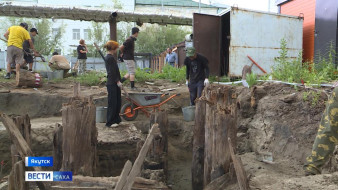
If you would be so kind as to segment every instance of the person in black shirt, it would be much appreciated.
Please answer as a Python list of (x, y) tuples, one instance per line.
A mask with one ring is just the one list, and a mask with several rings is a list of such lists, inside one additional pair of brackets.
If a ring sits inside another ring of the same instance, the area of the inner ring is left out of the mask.
[(208, 62), (207, 58), (200, 54), (196, 52), (195, 48), (191, 47), (188, 47), (186, 51), (186, 57), (184, 63), (186, 66), (186, 86), (187, 84), (189, 89), (190, 95), (190, 101), (191, 105), (195, 105), (195, 99), (200, 97), (202, 93), (204, 86), (207, 86), (209, 83), (208, 76), (209, 78), (209, 71)]
[[(29, 71), (33, 71), (32, 70), (34, 60), (33, 59), (33, 55), (34, 53), (30, 50), (30, 45), (28, 40), (27, 40), (23, 42), (23, 46), (24, 56), (25, 63), (23, 64), (29, 64)], [(38, 36), (38, 32), (36, 28), (31, 28), (30, 31), (30, 36), (33, 43), (34, 45), (35, 40), (34, 38), (37, 34)], [(39, 54), (34, 54), (36, 55), (38, 55)]]
[(139, 28), (135, 27), (133, 27), (132, 30), (132, 35), (126, 39), (126, 40), (120, 48), (122, 58), (126, 64), (128, 72), (122, 79), (121, 82), (123, 83), (126, 79), (130, 77), (130, 79), (131, 89), (134, 90), (135, 88), (134, 84), (135, 76), (135, 67), (134, 54), (135, 42), (138, 36), (139, 32)]
[(84, 74), (86, 71), (86, 64), (87, 54), (88, 52), (87, 47), (85, 43), (85, 40), (81, 39), (79, 42), (79, 46), (77, 48), (78, 57), (79, 67), (80, 67), (79, 70), (79, 74)]
[(115, 41), (108, 41), (104, 46), (107, 50), (107, 54), (105, 58), (105, 65), (107, 72), (107, 83), (106, 83), (108, 94), (108, 103), (107, 118), (106, 127), (111, 127), (109, 126), (117, 127), (118, 125), (121, 121), (120, 115), (119, 115), (121, 107), (121, 90), (122, 86), (120, 72), (118, 67), (117, 62), (114, 57), (114, 55), (116, 52), (119, 46), (117, 42)]

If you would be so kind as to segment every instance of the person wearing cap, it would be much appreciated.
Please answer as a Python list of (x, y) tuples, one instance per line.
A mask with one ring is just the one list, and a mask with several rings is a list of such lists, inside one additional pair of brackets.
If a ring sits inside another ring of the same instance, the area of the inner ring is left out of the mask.
[(119, 47), (119, 44), (115, 41), (109, 40), (104, 46), (104, 47), (107, 51), (107, 55), (105, 57), (105, 65), (107, 73), (107, 83), (106, 83), (108, 95), (108, 99), (107, 120), (105, 126), (108, 127), (117, 127), (120, 122), (121, 122), (121, 118), (119, 114), (120, 113), (121, 105), (121, 92), (122, 86), (120, 72), (117, 63), (116, 59), (114, 57)]
[(195, 99), (201, 97), (202, 92), (205, 86), (209, 85), (209, 79), (208, 81), (209, 74), (208, 59), (204, 56), (198, 53), (196, 53), (196, 51), (194, 47), (188, 47), (186, 51), (186, 57), (184, 63), (186, 66), (186, 86), (187, 84), (189, 89), (190, 95), (190, 103), (191, 105), (195, 105)]
[[(33, 63), (33, 57), (32, 53), (33, 53), (30, 49), (30, 45), (28, 40), (24, 41), (23, 45), (24, 59), (25, 63), (23, 64), (29, 64), (29, 71), (32, 71)], [(34, 38), (38, 33), (37, 29), (35, 28), (31, 28), (30, 31), (30, 37), (34, 45), (35, 38), (34, 40)]]
[(26, 23), (21, 23), (20, 26), (11, 26), (4, 35), (4, 37), (8, 40), (7, 47), (7, 73), (5, 77), (6, 79), (10, 79), (11, 67), (12, 63), (16, 65), (16, 71), (18, 74), (20, 70), (20, 66), (23, 65), (23, 60), (24, 62), (23, 55), (23, 41), (28, 40), (30, 47), (33, 51), (36, 55), (36, 53), (33, 42), (27, 30), (28, 26)]
[(137, 89), (135, 87), (135, 67), (134, 54), (135, 42), (137, 39), (139, 32), (139, 28), (135, 27), (133, 27), (132, 30), (132, 35), (126, 39), (126, 41), (120, 47), (121, 56), (126, 64), (128, 72), (121, 80), (122, 83), (130, 77), (130, 81), (131, 89), (133, 90)]

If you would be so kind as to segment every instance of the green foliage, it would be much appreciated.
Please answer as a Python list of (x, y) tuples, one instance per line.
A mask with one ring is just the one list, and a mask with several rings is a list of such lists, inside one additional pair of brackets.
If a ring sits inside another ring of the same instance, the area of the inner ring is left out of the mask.
[(182, 83), (185, 81), (186, 73), (186, 67), (179, 68), (175, 68), (167, 64), (167, 65), (164, 66), (162, 73), (158, 73), (158, 72), (151, 73), (149, 69), (148, 68), (144, 69), (139, 69), (139, 67), (136, 71), (135, 77), (137, 82), (151, 81), (155, 81), (157, 79), (166, 79), (172, 81), (170, 82), (175, 82)]
[(214, 76), (209, 76), (209, 79), (210, 83), (217, 82), (230, 82), (230, 80), (231, 82), (230, 77), (224, 76), (220, 77)]
[(157, 55), (164, 51), (169, 47), (180, 42), (184, 41), (184, 39), (185, 35), (191, 32), (191, 28), (180, 26), (172, 25), (162, 26), (155, 24), (149, 25), (151, 24), (147, 24), (140, 29), (140, 31), (137, 42), (136, 43), (136, 50), (137, 52), (148, 53), (152, 53), (153, 55)]
[(79, 75), (75, 77), (71, 77), (59, 79), (55, 79), (51, 81), (54, 82), (59, 83), (74, 82), (80, 82), (81, 85), (94, 86), (96, 86), (106, 82), (106, 73), (104, 72), (91, 71), (82, 75)]
[(333, 46), (330, 47), (328, 59), (325, 59), (325, 57), (320, 57), (320, 59), (315, 62), (314, 65), (308, 62), (302, 63), (302, 53), (299, 53), (298, 59), (289, 59), (287, 56), (288, 52), (287, 47), (287, 43), (283, 38), (281, 41), (281, 47), (280, 56), (275, 59), (276, 65), (272, 68), (272, 72), (271, 74), (274, 79), (282, 80), (283, 81), (300, 83), (304, 80), (304, 83), (313, 84), (320, 84), (324, 82), (329, 82), (338, 79), (338, 71), (333, 61), (333, 57), (337, 54), (336, 53)]
[(310, 93), (308, 92), (303, 92), (303, 101), (307, 101)]
[(303, 92), (303, 101), (305, 102), (310, 100), (311, 98), (311, 106), (314, 107), (318, 104), (321, 92), (309, 91), (305, 91), (307, 92)]
[(254, 73), (249, 74), (249, 72), (246, 76), (246, 80), (249, 86), (250, 87), (255, 86), (253, 85), (257, 84), (257, 75)]
[(270, 74), (266, 74), (261, 76), (260, 75), (259, 80), (269, 80), (269, 79), (271, 75)]
[[(107, 74), (103, 72), (99, 72), (91, 71), (93, 72), (89, 72), (82, 75), (80, 75), (73, 79), (77, 82), (80, 82), (82, 84), (92, 86), (98, 85), (104, 81), (106, 81), (106, 75)], [(105, 79), (105, 80), (101, 80), (104, 79)]]

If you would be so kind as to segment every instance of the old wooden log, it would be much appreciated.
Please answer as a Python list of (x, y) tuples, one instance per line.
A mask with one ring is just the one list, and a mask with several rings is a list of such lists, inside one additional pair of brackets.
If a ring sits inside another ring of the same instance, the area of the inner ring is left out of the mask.
[(120, 176), (115, 188), (115, 190), (122, 190), (122, 189), (124, 186), (127, 180), (127, 178), (132, 168), (132, 163), (128, 160), (125, 164)]
[(194, 190), (201, 190), (203, 189), (204, 163), (204, 155), (205, 133), (205, 128), (204, 130), (205, 125), (206, 113), (205, 115), (206, 109), (206, 102), (202, 100), (197, 100), (196, 104), (195, 119), (195, 123), (193, 131), (193, 151), (192, 170), (191, 168), (192, 176), (192, 185)]
[(29, 146), (31, 145), (31, 126), (30, 119), (27, 113), (26, 115), (22, 116), (16, 116), (12, 117), (13, 120), (16, 125), (24, 138)]
[(57, 123), (56, 126), (53, 137), (53, 169), (54, 171), (58, 171), (60, 170), (62, 166), (63, 152), (62, 146), (63, 134), (63, 128), (61, 124)]
[[(22, 158), (28, 157), (30, 156), (34, 156), (33, 152), (32, 151), (17, 127), (12, 118), (11, 118), (5, 114), (1, 113), (3, 114), (0, 114), (0, 119), (4, 125), (9, 134), (10, 137), (21, 157)], [(40, 190), (44, 190), (46, 189), (44, 184), (41, 182), (36, 182)], [(41, 171), (43, 170), (39, 167), (33, 167), (33, 170), (37, 171)]]
[(139, 154), (134, 163), (127, 180), (126, 184), (123, 189), (124, 190), (130, 190), (134, 183), (135, 178), (139, 175), (141, 171), (141, 167), (144, 161), (148, 151), (151, 145), (155, 135), (157, 135), (160, 133), (159, 129), (158, 124), (154, 124), (151, 129), (144, 144), (141, 149)]
[(159, 125), (160, 133), (160, 135), (155, 136), (149, 151), (148, 152), (146, 160), (150, 162), (151, 163), (157, 163), (156, 166), (150, 166), (145, 169), (163, 169), (165, 176), (167, 176), (168, 166), (168, 162), (166, 158), (168, 153), (168, 121), (168, 115), (166, 111), (156, 111), (151, 114), (150, 121), (150, 126), (151, 126), (156, 123)]
[(8, 184), (8, 190), (29, 190), (29, 186), (27, 182), (25, 182), (25, 165), (23, 161), (21, 161), (23, 160), (19, 161), (13, 165), (13, 168), (10, 174)]
[(204, 94), (200, 99), (207, 101), (205, 116), (206, 114), (205, 127), (205, 139), (204, 178), (204, 186), (208, 185), (211, 181), (229, 172), (231, 161), (230, 151), (227, 139), (230, 137), (233, 143), (232, 147), (235, 147), (237, 128), (237, 113), (236, 100), (237, 96), (233, 87), (229, 86), (209, 85), (205, 90)]
[[(121, 178), (119, 177), (98, 177), (78, 176), (73, 176), (73, 181), (71, 182), (53, 182), (53, 187), (52, 185), (51, 189), (65, 189), (69, 190), (74, 189), (94, 189), (103, 189), (110, 190), (116, 187), (116, 182)], [(170, 190), (167, 186), (160, 182), (153, 180), (145, 179), (140, 177), (136, 177), (134, 181), (134, 183), (132, 187), (132, 190), (144, 190), (148, 189), (148, 190), (152, 189), (153, 190)]]
[(42, 83), (41, 78), (38, 73), (33, 73), (29, 71), (22, 69), (21, 68), (19, 73), (16, 73), (16, 85), (20, 87), (21, 86), (25, 86), (34, 88), (39, 87), (40, 87)]
[(233, 161), (234, 166), (238, 183), (240, 190), (250, 190), (249, 182), (244, 168), (240, 158), (235, 155), (235, 152), (232, 146), (231, 140), (230, 137), (228, 139), (230, 152), (232, 161)]
[(93, 176), (96, 168), (96, 163), (97, 159), (96, 154), (97, 137), (96, 122), (96, 108), (93, 102), (92, 98), (83, 98), (79, 96), (80, 92), (79, 91), (80, 87), (78, 83), (74, 87), (74, 96), (68, 103), (63, 105), (62, 110), (62, 119), (63, 133), (62, 148), (63, 152), (62, 169), (64, 171), (72, 171), (75, 175), (79, 174), (89, 176)]
[[(13, 121), (25, 140), (30, 147), (31, 143), (31, 128), (30, 119), (27, 113), (26, 115), (22, 116), (16, 116), (12, 117)], [(16, 162), (20, 161), (20, 156), (15, 145), (13, 143), (11, 146), (12, 168)]]
[(204, 188), (203, 190), (222, 190), (227, 189), (225, 188), (229, 185), (228, 184), (231, 180), (229, 174), (225, 174), (220, 177), (215, 179)]

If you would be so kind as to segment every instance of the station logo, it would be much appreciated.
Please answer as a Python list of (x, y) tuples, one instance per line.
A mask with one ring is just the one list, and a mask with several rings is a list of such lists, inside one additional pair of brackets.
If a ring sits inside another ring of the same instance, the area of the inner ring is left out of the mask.
[(25, 181), (72, 181), (72, 172), (68, 171), (53, 171), (55, 172), (49, 171), (26, 171), (25, 174)]

